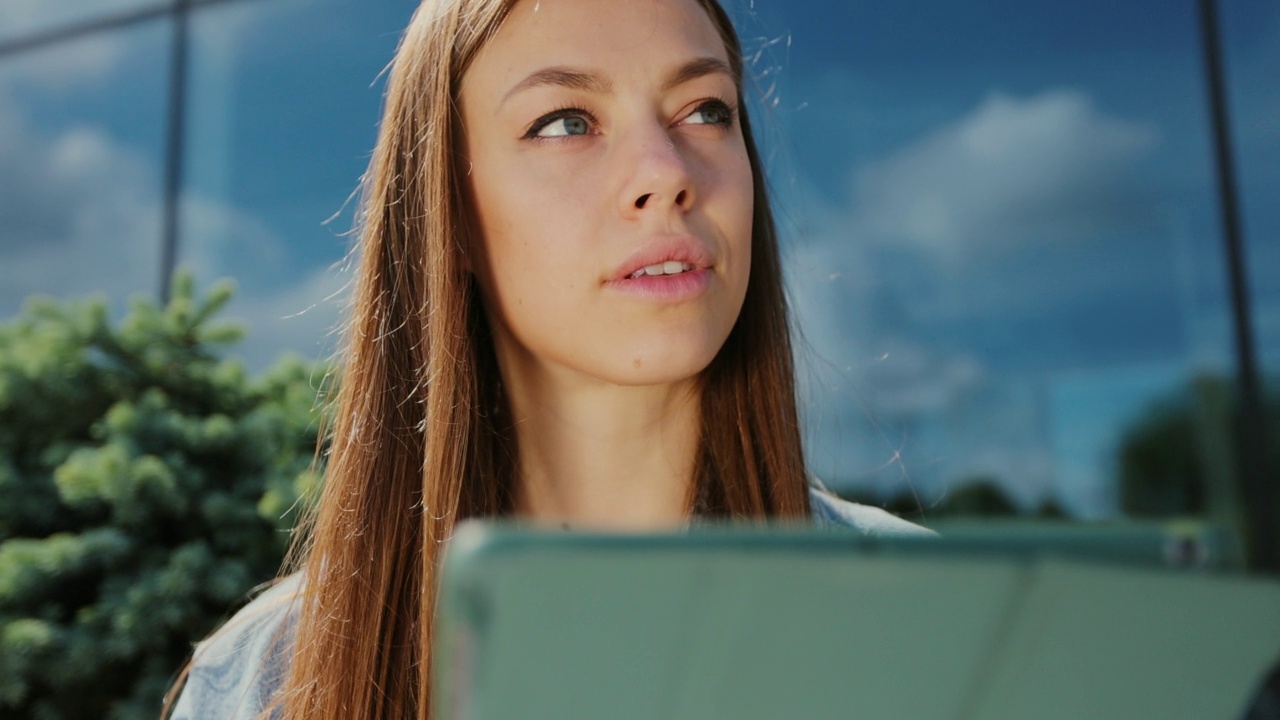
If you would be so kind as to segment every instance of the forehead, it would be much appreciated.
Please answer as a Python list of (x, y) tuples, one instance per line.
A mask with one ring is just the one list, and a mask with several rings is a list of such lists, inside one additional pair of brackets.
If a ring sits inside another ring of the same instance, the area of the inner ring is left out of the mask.
[(483, 47), (463, 79), (463, 87), (483, 85), (501, 93), (537, 69), (556, 66), (575, 67), (603, 73), (617, 79), (658, 79), (668, 70), (693, 58), (712, 57), (728, 62), (727, 51), (707, 12), (694, 0), (518, 0), (493, 38)]

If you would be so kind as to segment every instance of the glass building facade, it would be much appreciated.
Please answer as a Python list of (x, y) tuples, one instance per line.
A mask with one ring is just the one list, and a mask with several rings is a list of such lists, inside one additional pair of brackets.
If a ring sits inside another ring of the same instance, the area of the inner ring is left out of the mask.
[[(727, 0), (749, 55), (754, 122), (762, 131), (800, 342), (802, 393), (810, 464), (828, 487), (924, 519), (951, 514), (1051, 516), (1080, 521), (1198, 515), (1242, 530), (1258, 489), (1278, 486), (1276, 381), (1280, 369), (1280, 6), (1269, 0), (1221, 0), (1214, 11), (1220, 45), (1206, 53), (1205, 2), (880, 2)], [(119, 308), (130, 294), (159, 294), (172, 263), (191, 268), (202, 283), (231, 276), (240, 288), (230, 311), (249, 328), (238, 353), (255, 369), (287, 350), (315, 358), (329, 355), (349, 275), (345, 265), (356, 189), (375, 138), (384, 69), (415, 4), (409, 0), (58, 0), (0, 0), (0, 317), (14, 315), (27, 296), (104, 294)], [(1222, 88), (1228, 121), (1220, 135), (1214, 125), (1214, 88)], [(1220, 86), (1206, 67), (1221, 60)], [(1235, 184), (1225, 203), (1222, 178)]]

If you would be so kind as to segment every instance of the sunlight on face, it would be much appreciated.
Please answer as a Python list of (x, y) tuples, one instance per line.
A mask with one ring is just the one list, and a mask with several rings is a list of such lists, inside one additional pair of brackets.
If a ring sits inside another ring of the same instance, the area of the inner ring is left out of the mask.
[(504, 374), (536, 379), (589, 380), (628, 385), (668, 383), (691, 379), (707, 366), (723, 344), (739, 314), (748, 282), (753, 204), (752, 173), (737, 118), (738, 97), (724, 46), (707, 14), (692, 0), (527, 0), (516, 4), (498, 34), (485, 46), (463, 78), (460, 91), (470, 197), (478, 226), (469, 260), (479, 280)]

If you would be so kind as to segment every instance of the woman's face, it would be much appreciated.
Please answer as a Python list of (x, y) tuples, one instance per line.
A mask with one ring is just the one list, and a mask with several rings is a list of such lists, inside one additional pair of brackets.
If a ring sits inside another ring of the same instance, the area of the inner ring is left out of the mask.
[(709, 365), (738, 318), (748, 282), (753, 208), (752, 173), (737, 117), (738, 98), (725, 47), (705, 11), (691, 0), (521, 0), (466, 72), (460, 88), (468, 186), (478, 232), (467, 261), (478, 277), (504, 373), (514, 370), (528, 378), (570, 374), (623, 385), (668, 383), (692, 378)]

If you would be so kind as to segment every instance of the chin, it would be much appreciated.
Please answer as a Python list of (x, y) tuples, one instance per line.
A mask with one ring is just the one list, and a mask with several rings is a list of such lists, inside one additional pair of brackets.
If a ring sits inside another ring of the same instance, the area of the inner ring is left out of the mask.
[(643, 386), (664, 385), (684, 382), (697, 377), (709, 366), (716, 354), (715, 350), (692, 353), (673, 353), (668, 349), (646, 353), (632, 353), (629, 360), (617, 367), (615, 372), (610, 373), (610, 381), (622, 386)]

